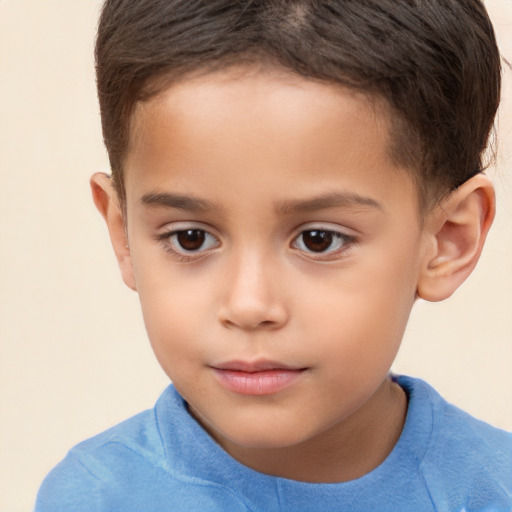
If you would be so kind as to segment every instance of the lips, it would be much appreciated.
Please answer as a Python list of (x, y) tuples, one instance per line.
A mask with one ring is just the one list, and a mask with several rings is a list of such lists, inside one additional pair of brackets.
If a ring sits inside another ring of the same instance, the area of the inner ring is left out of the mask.
[(245, 362), (247, 361), (232, 361), (212, 366), (212, 369), (219, 383), (228, 390), (243, 395), (254, 395), (258, 396), (275, 394), (295, 384), (303, 375), (305, 368), (294, 368), (282, 363), (271, 361)]

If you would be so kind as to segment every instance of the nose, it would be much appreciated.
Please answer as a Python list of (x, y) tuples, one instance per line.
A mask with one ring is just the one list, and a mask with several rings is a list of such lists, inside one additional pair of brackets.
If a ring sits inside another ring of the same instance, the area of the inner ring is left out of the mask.
[(272, 330), (277, 329), (285, 325), (288, 320), (288, 313), (279, 280), (276, 279), (277, 268), (255, 251), (247, 251), (231, 262), (223, 285), (225, 289), (224, 299), (219, 311), (219, 320), (225, 327), (233, 327), (245, 330), (267, 329)]

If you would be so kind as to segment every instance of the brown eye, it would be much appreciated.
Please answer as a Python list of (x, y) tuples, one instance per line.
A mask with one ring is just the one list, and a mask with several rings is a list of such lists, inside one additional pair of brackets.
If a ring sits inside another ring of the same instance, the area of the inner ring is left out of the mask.
[(202, 258), (221, 246), (220, 240), (215, 236), (206, 230), (194, 227), (193, 226), (188, 229), (180, 229), (172, 230), (172, 226), (167, 226), (168, 230), (158, 234), (155, 238), (163, 247), (166, 252), (177, 258), (179, 262), (195, 261)]
[(331, 247), (335, 238), (335, 234), (333, 232), (320, 230), (310, 230), (302, 233), (302, 240), (303, 244), (309, 251), (316, 252), (323, 252)]
[(177, 242), (181, 248), (187, 251), (197, 251), (202, 248), (206, 238), (206, 231), (195, 229), (186, 230), (180, 231), (175, 234)]
[(349, 235), (336, 231), (324, 229), (309, 229), (301, 232), (292, 242), (292, 247), (301, 251), (307, 254), (314, 255), (316, 254), (321, 255), (325, 258), (336, 258), (343, 253), (357, 241), (354, 236)]

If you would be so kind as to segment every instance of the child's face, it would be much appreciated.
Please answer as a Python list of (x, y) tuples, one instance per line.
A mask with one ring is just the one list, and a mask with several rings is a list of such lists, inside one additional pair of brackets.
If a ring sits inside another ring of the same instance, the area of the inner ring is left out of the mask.
[(196, 416), (222, 444), (250, 447), (284, 447), (321, 437), (344, 425), (354, 413), (376, 405), (370, 398), (381, 389), (399, 346), (415, 296), (425, 242), (419, 220), (417, 191), (408, 173), (397, 168), (390, 157), (386, 114), (366, 99), (335, 87), (286, 75), (227, 71), (185, 81), (139, 107), (134, 116), (133, 139), (126, 163), (127, 227), (134, 281), (125, 269), (125, 280), (139, 292), (148, 335), (160, 363)]

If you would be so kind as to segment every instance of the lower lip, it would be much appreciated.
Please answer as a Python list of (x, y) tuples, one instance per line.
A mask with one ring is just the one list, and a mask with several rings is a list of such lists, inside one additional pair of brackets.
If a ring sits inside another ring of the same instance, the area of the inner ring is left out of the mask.
[(216, 375), (221, 384), (229, 390), (239, 394), (248, 395), (255, 395), (259, 396), (275, 394), (289, 387), (299, 380), (304, 370), (295, 370), (279, 369), (254, 372), (214, 369)]

